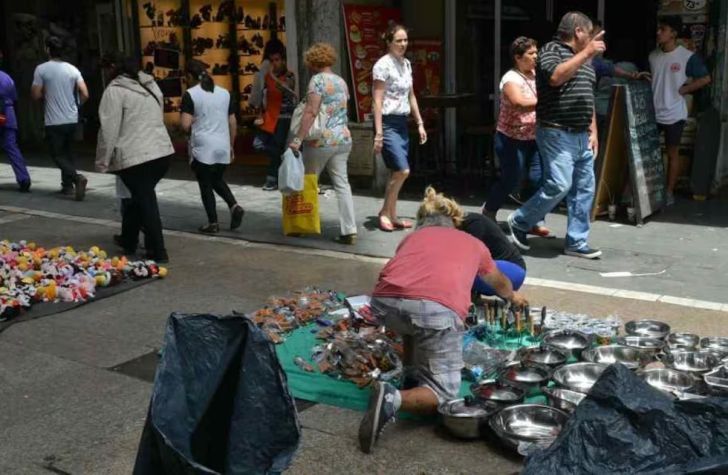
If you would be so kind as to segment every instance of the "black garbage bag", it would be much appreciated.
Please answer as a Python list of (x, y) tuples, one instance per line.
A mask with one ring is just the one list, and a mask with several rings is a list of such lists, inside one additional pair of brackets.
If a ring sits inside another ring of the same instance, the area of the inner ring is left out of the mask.
[(164, 351), (157, 370), (151, 401), (134, 468), (134, 475), (187, 474), (274, 474), (283, 472), (290, 464), (300, 442), (300, 427), (293, 399), (288, 389), (287, 380), (270, 340), (245, 316), (186, 315), (174, 313), (169, 318), (166, 330)]
[(717, 397), (680, 401), (676, 401), (650, 386), (623, 365), (615, 364), (605, 370), (590, 392), (578, 407), (556, 440), (549, 448), (535, 452), (527, 457), (523, 475), (562, 474), (677, 474), (692, 473), (709, 474), (728, 473), (728, 398)]

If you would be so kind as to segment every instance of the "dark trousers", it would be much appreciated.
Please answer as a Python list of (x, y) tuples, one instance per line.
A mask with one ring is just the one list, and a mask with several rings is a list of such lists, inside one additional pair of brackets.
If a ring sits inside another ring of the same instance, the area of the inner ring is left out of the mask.
[(542, 180), (542, 167), (540, 154), (535, 140), (528, 141), (513, 139), (498, 131), (495, 138), (495, 149), (500, 162), (501, 173), (500, 180), (491, 188), (486, 202), (485, 209), (492, 212), (496, 212), (500, 209), (509, 193), (513, 192), (526, 176), (528, 184), (525, 191), (528, 196), (539, 188)]
[(162, 230), (162, 226), (155, 189), (156, 185), (163, 177), (169, 168), (171, 156), (167, 156), (119, 171), (118, 174), (131, 194), (131, 199), (123, 209), (122, 224), (122, 241), (125, 251), (131, 253), (137, 250), (139, 231), (144, 227), (145, 237), (145, 246), (150, 257), (155, 258), (167, 257)]
[(30, 177), (25, 162), (24, 158), (18, 147), (17, 140), (17, 130), (8, 128), (0, 128), (0, 146), (5, 152), (8, 158), (16, 178), (17, 183), (20, 184), (30, 182)]
[(75, 123), (51, 126), (46, 126), (46, 137), (49, 145), (51, 157), (54, 161), (61, 171), (62, 183), (62, 188), (68, 188), (72, 187), (78, 174), (75, 165), (75, 158), (72, 152), (72, 144), (77, 126)]
[(224, 179), (223, 175), (228, 166), (224, 164), (217, 164), (209, 165), (193, 160), (192, 167), (196, 175), (200, 191), (202, 201), (208, 218), (208, 223), (218, 223), (217, 218), (215, 192), (225, 201), (230, 209), (237, 204), (236, 200)]
[(278, 118), (274, 134), (267, 134), (266, 141), (266, 153), (269, 158), (269, 164), (267, 176), (272, 177), (277, 181), (278, 174), (278, 170), (281, 164), (281, 157), (285, 150), (288, 144), (288, 136), (291, 122), (291, 118)]

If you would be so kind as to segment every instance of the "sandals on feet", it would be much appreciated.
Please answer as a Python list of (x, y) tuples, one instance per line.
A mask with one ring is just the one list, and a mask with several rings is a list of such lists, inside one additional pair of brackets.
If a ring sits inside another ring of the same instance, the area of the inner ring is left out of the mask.
[(411, 221), (405, 220), (395, 220), (393, 221), (392, 222), (393, 226), (398, 229), (409, 229), (413, 227), (413, 223)]
[(392, 222), (389, 217), (382, 215), (380, 215), (378, 225), (379, 225), (379, 229), (386, 232), (391, 232), (394, 230), (394, 226)]

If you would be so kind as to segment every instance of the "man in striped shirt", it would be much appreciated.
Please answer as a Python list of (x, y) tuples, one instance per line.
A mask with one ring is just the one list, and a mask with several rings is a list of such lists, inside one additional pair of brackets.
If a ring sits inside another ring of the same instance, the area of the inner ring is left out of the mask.
[(597, 132), (594, 108), (595, 73), (591, 63), (595, 56), (605, 51), (604, 31), (592, 36), (593, 26), (591, 20), (581, 12), (569, 12), (561, 19), (555, 40), (544, 45), (539, 52), (536, 73), (538, 99), (537, 110), (537, 143), (542, 157), (544, 174), (542, 187), (520, 208), (508, 217), (511, 241), (523, 251), (530, 248), (525, 234), (563, 199), (567, 199), (568, 217), (565, 253), (572, 256), (594, 259), (601, 256), (601, 251), (588, 245), (591, 210), (595, 191), (594, 162), (598, 148)]

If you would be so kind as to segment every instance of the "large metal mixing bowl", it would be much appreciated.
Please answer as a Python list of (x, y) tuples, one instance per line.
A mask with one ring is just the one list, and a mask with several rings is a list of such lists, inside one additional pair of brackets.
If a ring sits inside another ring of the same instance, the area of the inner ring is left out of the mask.
[(485, 404), (469, 399), (457, 399), (441, 403), (438, 407), (438, 411), (441, 423), (447, 430), (451, 434), (456, 437), (464, 439), (476, 439), (480, 437), (487, 428), (487, 422), (489, 417), (501, 408), (495, 404)]
[(534, 404), (523, 404), (506, 407), (490, 418), (489, 424), (497, 436), (513, 448), (517, 446), (519, 441), (543, 444), (550, 444), (558, 435), (567, 421), (569, 416), (565, 412), (550, 406)]
[(542, 387), (542, 392), (546, 395), (550, 405), (565, 412), (569, 413), (573, 412), (576, 408), (586, 396), (585, 394), (567, 389), (563, 388), (554, 388)]
[(653, 320), (644, 319), (642, 320), (636, 320), (630, 321), (625, 324), (625, 332), (631, 336), (639, 336), (660, 339), (664, 339), (670, 332), (670, 326), (664, 322)]
[(523, 362), (506, 368), (500, 375), (498, 380), (527, 392), (543, 385), (551, 376), (551, 370), (546, 366), (540, 365), (533, 363), (523, 363)]
[(570, 330), (553, 330), (545, 334), (543, 340), (544, 346), (548, 347), (552, 347), (568, 355), (574, 356), (579, 359), (583, 350), (590, 346), (592, 340), (590, 336), (578, 331)]
[(705, 374), (704, 373), (703, 378), (711, 393), (715, 395), (728, 396), (728, 366), (722, 365)]
[(598, 379), (603, 371), (609, 366), (605, 364), (586, 362), (581, 363), (577, 363), (565, 365), (555, 370), (553, 376), (553, 380), (559, 385), (578, 392), (586, 394)]
[(636, 369), (644, 366), (652, 360), (651, 355), (645, 351), (632, 347), (620, 345), (606, 345), (587, 350), (582, 353), (582, 359), (588, 362), (607, 364), (621, 363), (631, 369)]
[(679, 332), (677, 333), (670, 333), (666, 340), (667, 347), (672, 350), (673, 349), (696, 349), (700, 342), (700, 338), (698, 335), (690, 333)]
[(554, 368), (559, 366), (565, 363), (567, 359), (567, 355), (561, 351), (554, 348), (542, 347), (544, 348), (532, 348), (526, 349), (521, 352), (521, 361), (530, 362), (545, 365)]
[(617, 337), (617, 344), (634, 348), (653, 354), (655, 354), (664, 348), (664, 343), (662, 340), (653, 338), (636, 336)]
[(701, 339), (700, 344), (701, 348), (706, 349), (714, 350), (724, 354), (724, 356), (728, 356), (728, 337), (706, 337)]
[(470, 389), (473, 396), (482, 401), (489, 401), (500, 404), (514, 404), (523, 402), (525, 396), (525, 392), (518, 388), (498, 382), (488, 382), (484, 383), (471, 385)]
[(689, 374), (672, 369), (666, 368), (656, 368), (652, 369), (641, 370), (635, 373), (652, 386), (666, 394), (674, 397), (678, 393), (689, 391), (695, 384), (695, 379)]
[(720, 359), (710, 350), (698, 350), (694, 351), (686, 350), (673, 350), (660, 356), (660, 360), (670, 369), (692, 373), (704, 373), (709, 371), (720, 364)]

